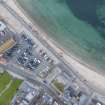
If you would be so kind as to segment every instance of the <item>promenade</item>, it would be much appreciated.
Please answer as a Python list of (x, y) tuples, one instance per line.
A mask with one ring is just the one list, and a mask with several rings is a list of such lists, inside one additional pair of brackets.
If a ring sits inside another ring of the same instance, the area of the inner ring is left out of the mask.
[[(24, 16), (20, 14), (21, 15), (20, 18), (18, 13), (17, 15), (16, 11), (18, 11), (21, 11), (17, 8), (16, 7), (16, 5), (11, 4), (11, 2), (14, 3), (11, 1), (10, 3), (9, 1), (9, 0), (7, 2), (7, 4), (5, 3), (0, 4), (0, 7), (2, 11), (5, 11), (1, 13), (1, 17), (3, 17), (9, 24), (10, 25), (18, 32), (20, 32), (24, 31), (29, 33), (33, 33), (29, 35), (31, 35), (31, 37), (35, 37), (36, 38), (47, 48), (50, 48), (47, 50), (49, 50), (61, 61), (60, 64), (60, 65), (64, 65), (63, 67), (65, 66), (66, 67), (65, 70), (66, 72), (70, 73), (71, 70), (76, 76), (77, 77), (83, 82), (85, 83), (83, 84), (89, 85), (91, 86), (93, 90), (98, 92), (102, 94), (105, 94), (104, 92), (105, 86), (105, 78), (99, 74), (93, 71), (81, 64), (77, 61), (71, 57), (64, 53), (63, 52), (62, 58), (59, 54), (60, 51), (61, 53), (61, 49), (58, 48), (48, 40), (47, 39), (45, 36), (44, 39), (39, 35), (43, 35), (46, 36), (46, 34), (36, 26), (36, 30), (38, 31), (38, 34), (34, 34), (35, 30), (34, 33), (31, 26), (30, 28), (31, 21), (29, 24), (29, 20), (27, 24), (26, 18), (25, 20), (23, 17)], [(7, 13), (7, 15), (6, 17), (4, 13)], [(16, 9), (18, 10), (13, 10), (12, 7), (13, 8)], [(9, 6), (11, 5), (12, 8)], [(32, 36), (33, 35), (35, 36)], [(85, 80), (87, 81), (84, 81)]]

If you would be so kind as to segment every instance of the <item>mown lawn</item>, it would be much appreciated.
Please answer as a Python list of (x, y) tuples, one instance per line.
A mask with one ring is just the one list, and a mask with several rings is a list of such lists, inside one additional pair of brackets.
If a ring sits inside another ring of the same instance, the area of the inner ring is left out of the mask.
[(0, 74), (0, 93), (10, 81), (12, 78), (12, 76), (11, 76), (6, 72), (2, 74)]
[[(0, 96), (0, 105), (9, 105), (19, 86), (19, 87), (22, 81), (17, 79), (14, 80), (12, 77), (12, 76), (9, 75), (8, 73), (5, 73), (6, 74), (0, 75), (0, 78), (2, 78), (2, 79), (0, 79), (0, 89), (1, 87), (5, 87), (6, 86), (6, 82), (8, 84), (10, 80), (13, 79), (13, 81), (12, 84), (10, 86), (2, 95), (2, 96)], [(1, 83), (1, 80), (4, 82), (4, 84), (3, 83)], [(3, 78), (3, 77), (5, 77)], [(5, 76), (4, 75), (5, 75)], [(7, 77), (7, 78), (6, 78)], [(8, 81), (7, 81), (8, 80)], [(2, 84), (2, 85), (1, 85)]]
[(61, 92), (63, 93), (64, 91), (64, 85), (58, 81), (57, 80), (53, 80), (52, 82), (55, 87)]

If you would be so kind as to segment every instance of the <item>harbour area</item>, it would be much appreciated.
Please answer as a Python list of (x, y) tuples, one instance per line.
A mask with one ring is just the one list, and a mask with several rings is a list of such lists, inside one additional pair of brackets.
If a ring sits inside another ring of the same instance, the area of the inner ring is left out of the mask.
[[(44, 104), (51, 105), (105, 105), (104, 97), (105, 95), (105, 90), (104, 92), (105, 87), (104, 82), (105, 84), (105, 78), (101, 75), (93, 71), (81, 64), (77, 61), (71, 57), (70, 57), (64, 53), (61, 52), (61, 49), (57, 48), (51, 41), (47, 39), (46, 35), (38, 26), (34, 26), (16, 6), (14, 1), (12, 0), (8, 0), (6, 1), (1, 1), (0, 4), (0, 10), (2, 10), (1, 14), (0, 15), (1, 19), (1, 23), (3, 23), (6, 27), (1, 31), (0, 36), (0, 47), (4, 50), (2, 50), (0, 55), (1, 61), (5, 61), (6, 62), (1, 62), (0, 65), (5, 70), (12, 74), (16, 74), (15, 76), (19, 78), (20, 77), (25, 81), (20, 87), (16, 95), (13, 99), (11, 105), (46, 105)], [(6, 44), (10, 43), (8, 46)], [(4, 38), (6, 37), (7, 39)]]

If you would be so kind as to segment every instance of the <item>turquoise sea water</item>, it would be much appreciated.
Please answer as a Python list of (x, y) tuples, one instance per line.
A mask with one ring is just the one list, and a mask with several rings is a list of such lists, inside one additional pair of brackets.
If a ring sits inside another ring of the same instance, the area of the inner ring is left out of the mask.
[(104, 0), (99, 0), (17, 0), (21, 6), (40, 27), (47, 32), (49, 36), (59, 43), (59, 44), (69, 52), (71, 52), (81, 59), (85, 62), (89, 64), (93, 65), (99, 69), (105, 69), (105, 39), (104, 32), (105, 34), (104, 25), (105, 27), (104, 20), (104, 4), (103, 6)]

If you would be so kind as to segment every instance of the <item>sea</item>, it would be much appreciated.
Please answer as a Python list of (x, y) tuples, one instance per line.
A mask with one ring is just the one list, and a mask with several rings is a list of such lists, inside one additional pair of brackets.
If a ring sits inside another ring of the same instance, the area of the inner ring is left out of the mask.
[(104, 71), (105, 74), (105, 0), (17, 0), (17, 1), (20, 5), (33, 20), (46, 32), (48, 33), (48, 36), (54, 40), (63, 48), (69, 53), (75, 55), (82, 63), (87, 64), (94, 68), (98, 68), (97, 69), (99, 72)]

